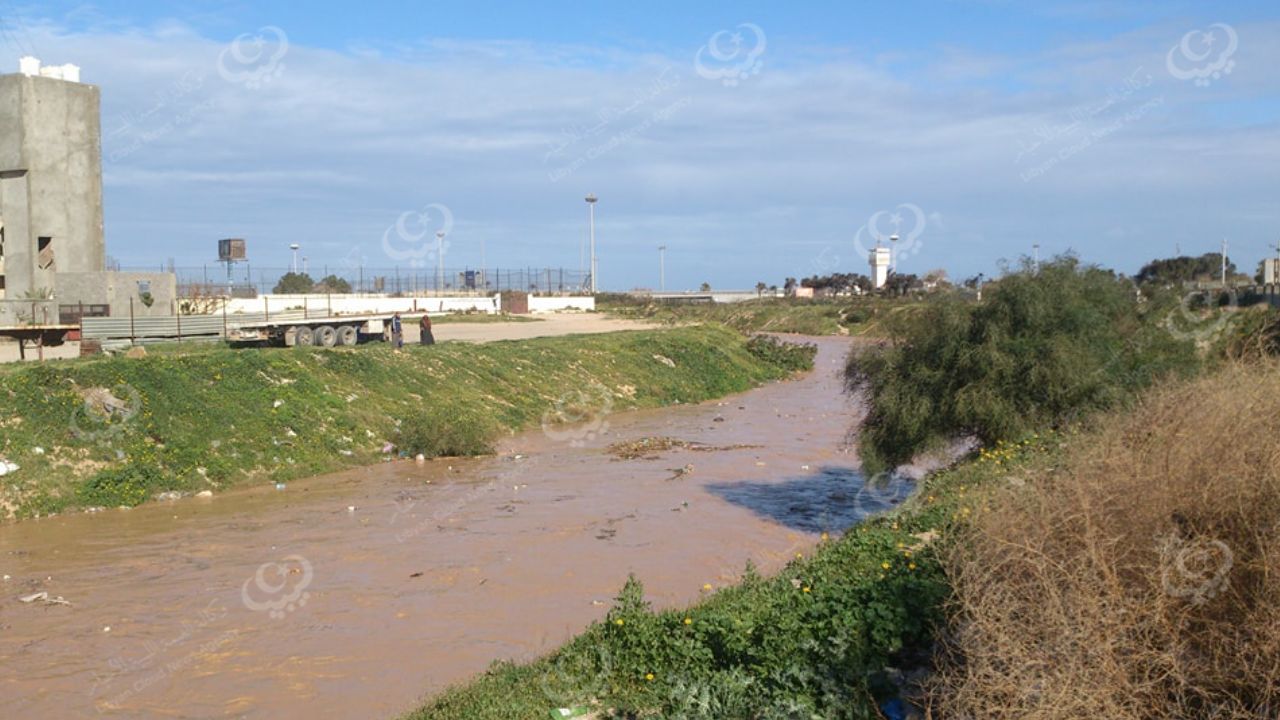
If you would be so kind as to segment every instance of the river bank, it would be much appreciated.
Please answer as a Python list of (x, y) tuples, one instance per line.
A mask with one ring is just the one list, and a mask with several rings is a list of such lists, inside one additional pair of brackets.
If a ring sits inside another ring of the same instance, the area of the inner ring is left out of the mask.
[(787, 357), (722, 327), (685, 328), (514, 340), (477, 345), (447, 342), (428, 347), (367, 346), (349, 349), (202, 349), (153, 353), (141, 358), (115, 357), (8, 366), (0, 377), (2, 406), (0, 458), (20, 468), (3, 476), (0, 504), (9, 517), (34, 517), (80, 508), (131, 507), (163, 493), (194, 494), (253, 484), (280, 483), (393, 458), (414, 438), (400, 438), (401, 423), (433, 407), (458, 423), (496, 437), (544, 423), (552, 434), (560, 425), (622, 410), (702, 401), (789, 376), (796, 368)]
[[(845, 433), (859, 412), (839, 390), (845, 340), (821, 340), (816, 372), (704, 403), (608, 414), (590, 431), (591, 421), (499, 439), (496, 457), (416, 463), (405, 459), (287, 483), (282, 491), (268, 485), (93, 514), (64, 515), (0, 527), (0, 571), (11, 576), (0, 604), (0, 664), (19, 669), (0, 682), (0, 700), (14, 711), (61, 717), (383, 717), (409, 709), (421, 697), (482, 672), (495, 660), (527, 660), (544, 654), (608, 613), (610, 601), (632, 571), (646, 582), (646, 597), (661, 607), (679, 607), (739, 580), (748, 561), (767, 574), (821, 541), (822, 531), (855, 523), (875, 498), (844, 495), (856, 481), (856, 459), (845, 450)], [(607, 448), (621, 441), (663, 449), (626, 459)], [(40, 592), (67, 599), (71, 606), (19, 600)], [(643, 441), (660, 437), (680, 439), (681, 446)], [(540, 694), (541, 715), (556, 701)]]

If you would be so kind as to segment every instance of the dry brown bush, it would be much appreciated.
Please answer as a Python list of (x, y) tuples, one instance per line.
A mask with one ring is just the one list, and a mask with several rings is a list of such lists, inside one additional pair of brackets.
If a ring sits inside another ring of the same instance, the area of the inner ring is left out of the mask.
[(1149, 394), (1136, 409), (1106, 419), (1042, 478), (999, 492), (946, 559), (957, 590), (948, 655), (931, 698), (933, 717), (1034, 720), (1054, 718), (1280, 718), (1280, 477), (1280, 364), (1235, 364), (1210, 377), (1188, 383), (1172, 383)]

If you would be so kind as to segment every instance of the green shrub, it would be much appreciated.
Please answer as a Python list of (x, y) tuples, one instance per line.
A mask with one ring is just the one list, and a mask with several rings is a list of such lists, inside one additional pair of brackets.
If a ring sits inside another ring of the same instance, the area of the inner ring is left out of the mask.
[(792, 343), (783, 341), (773, 336), (760, 334), (750, 337), (745, 348), (755, 357), (774, 366), (794, 372), (812, 369), (817, 350), (816, 345), (809, 343)]
[(1198, 365), (1193, 343), (1165, 330), (1163, 313), (1147, 311), (1138, 301), (1132, 283), (1096, 266), (1081, 266), (1074, 257), (1064, 256), (1042, 265), (1037, 273), (1031, 266), (1004, 276), (979, 306), (947, 298), (918, 312), (898, 315), (887, 326), (892, 339), (887, 345), (852, 354), (845, 369), (849, 388), (866, 388), (872, 407), (860, 436), (862, 459), (872, 473), (907, 460), (956, 436), (974, 436), (985, 444), (1021, 435), (1035, 428), (1061, 424), (1090, 411), (1116, 406), (1163, 374), (1191, 372)]
[(79, 486), (76, 491), (77, 501), (84, 506), (135, 506), (149, 499), (153, 494), (169, 489), (172, 480), (154, 463), (143, 461), (103, 470)]
[(411, 455), (422, 454), (428, 458), (447, 456), (472, 456), (490, 454), (492, 450), (492, 443), (497, 433), (497, 426), (483, 417), (480, 413), (453, 406), (438, 405), (414, 411), (402, 420), (396, 436), (396, 445), (403, 451)]

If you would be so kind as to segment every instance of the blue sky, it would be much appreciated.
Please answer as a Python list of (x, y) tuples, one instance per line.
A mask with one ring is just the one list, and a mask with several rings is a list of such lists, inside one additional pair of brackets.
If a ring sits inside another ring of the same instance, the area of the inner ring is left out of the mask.
[(444, 266), (527, 266), (580, 267), (587, 227), (586, 193), (596, 193), (596, 240), (602, 289), (657, 287), (660, 245), (665, 245), (667, 288), (740, 288), (829, 272), (867, 272), (866, 255), (878, 235), (899, 234), (897, 269), (918, 274), (942, 267), (954, 278), (997, 274), (1000, 261), (1073, 250), (1086, 260), (1129, 272), (1156, 257), (1216, 251), (1225, 235), (1233, 261), (1250, 271), (1280, 238), (1280, 73), (1280, 12), (1264, 2), (947, 2), (880, 4), (653, 3), (621, 7), (487, 2), (411, 4), (372, 2), (103, 4), (0, 2), (0, 67), (11, 72), (25, 53), (51, 64), (76, 63), (101, 91), (107, 251), (125, 267), (212, 265), (218, 237), (246, 237), (253, 266), (284, 268), (296, 241), (311, 270), (435, 266), (434, 231), (448, 229)]

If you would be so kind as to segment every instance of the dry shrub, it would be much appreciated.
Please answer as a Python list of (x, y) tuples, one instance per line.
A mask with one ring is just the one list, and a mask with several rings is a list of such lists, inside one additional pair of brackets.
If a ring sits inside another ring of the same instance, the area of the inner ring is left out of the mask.
[(1280, 718), (1280, 556), (1275, 545), (1280, 516), (1280, 364), (1233, 365), (1211, 377), (1188, 383), (1171, 383), (1150, 393), (1135, 410), (1105, 419), (1052, 470), (1028, 483), (998, 492), (946, 560), (956, 589), (949, 649), (932, 696), (934, 716), (975, 719), (1126, 718)]

